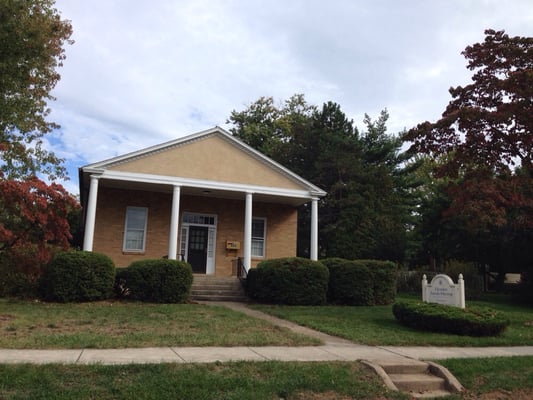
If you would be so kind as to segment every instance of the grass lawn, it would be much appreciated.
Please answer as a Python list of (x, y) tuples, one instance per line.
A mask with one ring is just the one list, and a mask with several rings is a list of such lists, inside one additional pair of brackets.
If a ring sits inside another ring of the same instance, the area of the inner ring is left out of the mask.
[(180, 399), (225, 400), (235, 399), (244, 400), (303, 399), (409, 399), (405, 395), (388, 391), (375, 375), (358, 363), (324, 363), (241, 362), (218, 364), (186, 364), (136, 365), (120, 366), (0, 365), (0, 399), (101, 399)]
[[(358, 363), (335, 362), (331, 363), (259, 362), (236, 362), (238, 363), (133, 365), (120, 366), (0, 365), (0, 398), (5, 400), (16, 399), (115, 399), (133, 398), (138, 399), (227, 399), (254, 400), (269, 399), (305, 400), (390, 399), (410, 399), (406, 394), (388, 391), (375, 375)], [(533, 357), (510, 357), (506, 358), (446, 360), (442, 362), (461, 382), (467, 389), (465, 393), (451, 397), (455, 399), (530, 399), (533, 395)]]
[(177, 346), (294, 345), (313, 345), (320, 344), (318, 340), (294, 333), (284, 328), (277, 327), (264, 321), (251, 318), (223, 307), (194, 304), (155, 304), (124, 302), (107, 302), (62, 304), (22, 301), (13, 301), (0, 299), (0, 348), (22, 349), (29, 348), (40, 349), (63, 348), (114, 348), (137, 347)]
[[(324, 306), (320, 307), (253, 305), (254, 308), (271, 314), (327, 333), (345, 338), (361, 344), (376, 345), (394, 345), (403, 346), (418, 345), (453, 346), (500, 346), (533, 345), (533, 309), (508, 303), (496, 297), (493, 301), (467, 301), (467, 305), (476, 305), (489, 307), (503, 312), (511, 320), (511, 324), (502, 336), (494, 337), (486, 337), (480, 338), (418, 331), (401, 325), (397, 322), (392, 313), (392, 306), (355, 307), (343, 306)], [(398, 297), (398, 299), (407, 299), (410, 297)]]
[(533, 357), (497, 357), (494, 358), (460, 359), (440, 360), (438, 362), (449, 369), (467, 390), (463, 395), (456, 398), (465, 399), (533, 399)]

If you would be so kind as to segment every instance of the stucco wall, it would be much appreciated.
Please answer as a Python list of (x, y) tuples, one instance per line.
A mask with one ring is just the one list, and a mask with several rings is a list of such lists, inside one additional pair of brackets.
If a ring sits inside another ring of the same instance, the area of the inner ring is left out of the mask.
[[(172, 195), (168, 193), (120, 190), (101, 187), (98, 194), (94, 242), (93, 250), (109, 255), (118, 267), (124, 267), (136, 260), (148, 258), (160, 258), (168, 254), (168, 239), (170, 227), (170, 214)], [(242, 255), (242, 249), (244, 218), (244, 200), (233, 200), (204, 197), (195, 197), (183, 195), (180, 200), (180, 224), (183, 212), (214, 214), (218, 217), (216, 240), (215, 271), (217, 276), (228, 276), (232, 274), (233, 260)], [(296, 255), (297, 211), (295, 207), (284, 205), (253, 202), (253, 216), (267, 218), (266, 252), (265, 259)], [(148, 207), (148, 216), (145, 253), (140, 254), (125, 254), (122, 250), (126, 208), (129, 206)], [(226, 250), (226, 240), (241, 241), (241, 250)], [(253, 259), (254, 267), (261, 259)]]
[(215, 135), (205, 137), (185, 145), (152, 154), (116, 165), (109, 168), (111, 170), (169, 176), (174, 176), (215, 181), (257, 185), (290, 189), (302, 190), (302, 186), (268, 165), (260, 161), (228, 141)]

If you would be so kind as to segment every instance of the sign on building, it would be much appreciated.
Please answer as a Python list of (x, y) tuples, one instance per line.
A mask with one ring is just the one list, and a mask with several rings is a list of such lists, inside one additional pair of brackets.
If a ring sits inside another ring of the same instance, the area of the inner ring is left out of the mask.
[(462, 274), (459, 274), (458, 282), (456, 285), (450, 277), (444, 274), (438, 274), (432, 279), (429, 285), (426, 276), (424, 273), (422, 281), (422, 299), (424, 302), (435, 303), (465, 308), (465, 295), (464, 282)]

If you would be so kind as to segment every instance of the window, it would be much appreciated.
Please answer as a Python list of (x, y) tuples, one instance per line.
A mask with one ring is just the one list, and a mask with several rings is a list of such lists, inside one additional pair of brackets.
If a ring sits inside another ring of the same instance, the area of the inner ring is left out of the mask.
[(266, 219), (262, 218), (252, 218), (252, 240), (251, 253), (252, 257), (265, 257), (265, 248), (266, 226)]
[(123, 251), (142, 252), (145, 248), (147, 213), (148, 209), (144, 207), (128, 207), (127, 206), (123, 247)]

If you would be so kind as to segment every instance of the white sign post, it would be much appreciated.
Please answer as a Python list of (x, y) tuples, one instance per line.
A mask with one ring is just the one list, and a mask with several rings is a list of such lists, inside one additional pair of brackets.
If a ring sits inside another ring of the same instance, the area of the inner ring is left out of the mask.
[(456, 285), (449, 276), (442, 274), (438, 274), (432, 279), (430, 284), (428, 284), (426, 275), (424, 273), (422, 281), (422, 299), (424, 302), (435, 303), (454, 306), (456, 307), (465, 308), (465, 295), (464, 282), (462, 274), (459, 274), (458, 282)]

